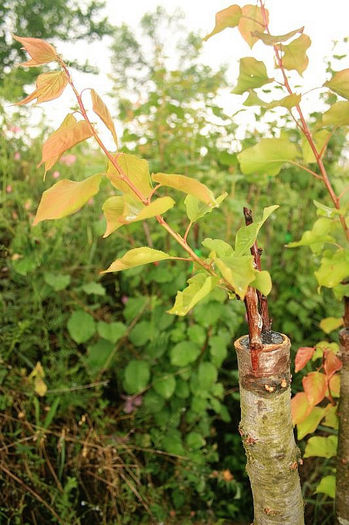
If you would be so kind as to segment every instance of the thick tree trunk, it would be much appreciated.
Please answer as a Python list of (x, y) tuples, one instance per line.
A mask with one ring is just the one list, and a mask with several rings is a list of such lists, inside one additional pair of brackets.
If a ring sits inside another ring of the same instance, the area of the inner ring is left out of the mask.
[(339, 421), (338, 440), (337, 461), (336, 484), (336, 496), (335, 500), (337, 521), (338, 525), (349, 525), (349, 327), (341, 330), (339, 334), (341, 353), (341, 357), (343, 364), (341, 371), (341, 376), (340, 397), (338, 411)]
[(241, 418), (240, 429), (247, 458), (247, 470), (250, 480), (254, 504), (254, 525), (304, 525), (304, 509), (298, 471), (298, 464), (300, 460), (300, 453), (295, 443), (291, 418), (290, 391), (290, 341), (285, 335), (272, 332), (264, 334), (263, 349), (258, 356), (258, 370), (252, 371), (248, 337), (244, 336), (235, 342), (238, 359), (241, 406)]

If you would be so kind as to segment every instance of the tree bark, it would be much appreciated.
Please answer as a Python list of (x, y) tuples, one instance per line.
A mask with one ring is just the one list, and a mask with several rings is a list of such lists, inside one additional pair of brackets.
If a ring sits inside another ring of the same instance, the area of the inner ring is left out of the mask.
[(301, 462), (300, 453), (295, 443), (291, 418), (290, 363), (290, 341), (285, 335), (272, 332), (266, 335), (270, 340), (263, 341), (263, 349), (259, 352), (257, 373), (252, 370), (248, 336), (243, 336), (235, 342), (238, 359), (241, 408), (241, 417), (240, 430), (247, 458), (247, 470), (251, 485), (254, 504), (254, 525), (304, 525), (304, 508), (297, 465)]
[(335, 500), (337, 521), (338, 525), (349, 525), (349, 326), (340, 331), (339, 335), (341, 355), (343, 366), (341, 370), (341, 376), (340, 396), (338, 410), (339, 423), (338, 438), (337, 460), (336, 483), (336, 495)]

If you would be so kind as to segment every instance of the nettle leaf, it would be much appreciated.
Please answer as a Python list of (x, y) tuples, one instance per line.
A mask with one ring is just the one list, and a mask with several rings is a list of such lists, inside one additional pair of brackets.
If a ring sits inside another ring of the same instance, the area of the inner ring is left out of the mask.
[(177, 292), (177, 294), (174, 306), (167, 313), (183, 316), (186, 315), (197, 303), (209, 294), (216, 285), (219, 279), (208, 275), (202, 272), (195, 275), (188, 280), (188, 286), (182, 291)]
[(190, 363), (194, 362), (200, 354), (200, 346), (195, 343), (191, 341), (184, 341), (177, 344), (172, 348), (170, 352), (170, 356), (171, 364), (175, 366), (179, 366), (181, 367), (186, 366)]
[(323, 437), (317, 436), (311, 437), (308, 441), (305, 450), (304, 457), (310, 457), (315, 456), (319, 457), (330, 458), (336, 456), (337, 450), (337, 444), (338, 440), (337, 436), (332, 435), (328, 437)]
[(229, 27), (236, 27), (239, 23), (242, 13), (240, 6), (236, 5), (232, 5), (216, 13), (215, 18), (215, 26), (211, 33), (205, 36), (203, 40), (207, 41), (210, 38), (214, 35), (220, 32)]
[(227, 257), (215, 259), (215, 262), (223, 277), (233, 288), (235, 293), (242, 299), (245, 297), (248, 287), (255, 279), (256, 270), (254, 269), (253, 256), (237, 256), (233, 255)]
[(324, 86), (329, 88), (336, 93), (345, 98), (349, 99), (349, 68), (336, 72), (333, 76), (331, 80), (325, 82)]
[(236, 255), (246, 255), (255, 242), (259, 232), (264, 223), (268, 218), (279, 206), (278, 205), (275, 205), (264, 208), (262, 220), (254, 222), (250, 225), (241, 227), (237, 232), (235, 242), (235, 249)]
[(61, 95), (65, 88), (68, 82), (65, 72), (61, 71), (54, 71), (45, 73), (38, 76), (36, 82), (36, 88), (33, 93), (29, 95), (24, 99), (15, 105), (23, 105), (28, 103), (33, 100), (37, 99), (37, 103), (40, 103), (56, 99)]
[[(261, 8), (255, 5), (248, 4), (242, 7), (242, 15), (239, 22), (238, 27), (241, 35), (251, 48), (258, 41), (258, 37), (252, 35), (256, 31), (260, 31), (262, 27), (266, 26)], [(265, 10), (267, 22), (268, 23), (269, 18), (269, 14), (268, 10)]]
[(336, 479), (335, 475), (329, 475), (322, 477), (320, 482), (317, 486), (315, 492), (316, 493), (323, 493), (334, 499), (335, 498), (336, 488)]
[(253, 32), (252, 35), (261, 40), (264, 44), (269, 45), (273, 45), (284, 42), (288, 40), (294, 36), (299, 33), (303, 33), (304, 29), (304, 26), (300, 28), (287, 33), (282, 35), (273, 36), (267, 33), (256, 31)]
[(315, 349), (314, 347), (302, 347), (297, 350), (297, 351), (295, 359), (295, 371), (296, 373), (304, 368), (308, 362), (312, 359), (313, 355), (314, 355)]
[(322, 116), (322, 125), (327, 126), (333, 125), (334, 126), (344, 126), (349, 125), (349, 102), (345, 101), (338, 101), (331, 106), (329, 110), (325, 112)]
[(124, 225), (143, 220), (163, 214), (175, 205), (175, 201), (169, 196), (156, 199), (146, 206), (142, 204), (139, 200), (136, 200), (126, 195), (125, 197), (115, 196), (108, 198), (104, 203), (102, 208), (106, 219), (106, 230), (103, 237), (107, 237), (114, 231)]
[(195, 222), (206, 215), (206, 214), (211, 212), (215, 208), (219, 207), (228, 194), (226, 192), (219, 196), (215, 199), (216, 205), (214, 206), (210, 206), (204, 203), (194, 196), (189, 194), (186, 197), (184, 201), (185, 206), (187, 215), (191, 222)]
[(284, 138), (269, 138), (267, 139), (262, 139), (258, 144), (242, 151), (238, 156), (238, 158), (242, 172), (247, 175), (254, 174), (262, 175), (266, 174), (270, 176), (278, 174), (284, 164), (295, 159), (299, 155), (296, 146), (288, 140)]
[(304, 392), (298, 392), (291, 400), (291, 409), (292, 419), (293, 425), (299, 424), (304, 421), (311, 411), (313, 407), (310, 404), (306, 395)]
[(125, 174), (144, 197), (149, 197), (152, 190), (151, 180), (149, 170), (149, 166), (147, 161), (130, 154), (122, 153), (117, 153), (114, 157), (116, 163), (120, 170), (120, 172), (118, 171), (111, 161), (108, 162), (107, 175), (113, 185), (123, 193), (129, 195), (134, 199), (138, 198), (126, 182), (122, 180), (121, 176)]
[(319, 372), (311, 372), (302, 379), (302, 384), (306, 395), (310, 404), (314, 406), (321, 402), (324, 398), (326, 394), (327, 387), (327, 383), (326, 376)]
[(115, 127), (108, 108), (101, 98), (95, 90), (91, 89), (90, 92), (91, 93), (92, 107), (93, 111), (99, 116), (102, 121), (112, 134), (115, 143), (117, 146), (117, 137)]
[[(325, 152), (328, 141), (331, 135), (330, 131), (322, 130), (314, 133), (313, 138), (316, 148), (318, 152), (322, 152), (322, 157)], [(303, 135), (302, 140), (302, 146), (303, 158), (306, 163), (316, 163), (317, 161), (307, 139)]]
[(68, 331), (71, 337), (76, 343), (80, 344), (85, 342), (93, 336), (95, 332), (95, 323), (92, 316), (82, 310), (79, 310), (72, 313), (68, 321), (67, 325)]
[(127, 393), (131, 394), (135, 394), (140, 392), (145, 389), (149, 381), (150, 377), (150, 368), (149, 364), (145, 361), (139, 360), (131, 360), (128, 364), (125, 370), (125, 377), (124, 386)]
[(216, 206), (216, 202), (213, 195), (211, 191), (208, 187), (197, 180), (187, 176), (174, 174), (157, 173), (152, 175), (152, 179), (156, 182), (163, 186), (170, 187), (188, 194), (192, 195), (207, 205), (212, 208)]
[(308, 57), (306, 54), (307, 49), (311, 46), (311, 39), (306, 34), (302, 34), (302, 35), (293, 41), (289, 44), (280, 44), (280, 48), (283, 53), (282, 62), (283, 66), (288, 70), (296, 70), (300, 75), (304, 72), (308, 65), (309, 61)]
[(314, 407), (310, 413), (302, 422), (297, 425), (297, 436), (298, 440), (303, 439), (306, 435), (314, 432), (320, 423), (325, 416), (327, 410), (323, 407)]
[(14, 39), (22, 44), (27, 53), (30, 55), (31, 59), (30, 61), (22, 63), (21, 66), (30, 67), (36, 66), (49, 63), (57, 60), (57, 54), (55, 49), (52, 45), (45, 41), (41, 39), (37, 38), (29, 38), (21, 37), (14, 35), (13, 36)]
[(207, 248), (211, 251), (213, 256), (215, 257), (216, 255), (220, 258), (223, 258), (234, 254), (234, 250), (233, 249), (229, 244), (222, 240), (218, 239), (215, 239), (207, 238), (203, 240), (201, 244)]
[(257, 271), (257, 269), (255, 275), (255, 279), (256, 280), (252, 281), (251, 286), (259, 290), (263, 295), (267, 296), (271, 292), (272, 286), (272, 282), (271, 277), (268, 271), (262, 270), (264, 271)]
[(320, 328), (327, 334), (330, 333), (343, 325), (343, 319), (341, 318), (328, 317), (321, 320), (320, 324)]
[(309, 246), (313, 253), (319, 253), (323, 248), (324, 244), (330, 242), (334, 242), (334, 238), (328, 234), (337, 228), (337, 224), (332, 220), (324, 217), (320, 217), (313, 225), (312, 230), (304, 232), (300, 241), (291, 242), (286, 246), (289, 248), (304, 246)]
[(121, 271), (127, 269), (138, 266), (167, 259), (172, 259), (174, 258), (164, 252), (147, 247), (139, 247), (141, 248), (132, 249), (125, 253), (125, 255), (120, 258), (115, 260), (108, 268), (108, 269), (100, 273), (105, 273), (117, 271)]
[(248, 90), (260, 87), (264, 85), (273, 81), (274, 79), (268, 77), (265, 64), (261, 61), (259, 61), (252, 57), (248, 57), (240, 59), (240, 64), (238, 81), (237, 85), (232, 92), (235, 94), (241, 94)]
[(42, 150), (42, 158), (38, 167), (45, 163), (45, 174), (59, 159), (63, 153), (72, 147), (92, 136), (92, 131), (89, 125), (85, 120), (77, 121), (73, 114), (68, 114), (63, 121), (59, 128), (52, 134), (48, 138), (43, 145)]
[(321, 264), (319, 270), (314, 272), (318, 282), (320, 286), (331, 288), (336, 286), (343, 280), (349, 276), (349, 251), (345, 250), (339, 250), (334, 253), (332, 257), (322, 257)]
[(343, 365), (342, 361), (332, 352), (330, 351), (325, 351), (324, 354), (324, 371), (328, 378), (332, 377), (337, 371), (341, 370), (341, 369)]
[(99, 191), (102, 174), (96, 174), (80, 182), (73, 181), (66, 179), (60, 181), (47, 190), (43, 192), (33, 224), (34, 226), (44, 220), (49, 220), (61, 218), (72, 214), (79, 210), (87, 201)]

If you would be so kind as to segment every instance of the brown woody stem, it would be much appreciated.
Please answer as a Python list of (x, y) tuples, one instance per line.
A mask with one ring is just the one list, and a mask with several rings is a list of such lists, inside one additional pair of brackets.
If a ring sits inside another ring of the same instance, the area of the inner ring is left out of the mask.
[(249, 286), (244, 300), (247, 316), (248, 327), (249, 333), (249, 345), (251, 356), (251, 363), (253, 372), (256, 373), (258, 372), (258, 360), (259, 354), (263, 348), (261, 336), (262, 320), (259, 312), (258, 303), (258, 299), (257, 294), (255, 289)]

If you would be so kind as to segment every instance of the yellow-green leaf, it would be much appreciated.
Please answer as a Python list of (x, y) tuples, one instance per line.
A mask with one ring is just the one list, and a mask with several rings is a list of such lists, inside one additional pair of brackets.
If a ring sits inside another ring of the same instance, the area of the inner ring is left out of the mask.
[(253, 90), (251, 90), (249, 95), (243, 104), (246, 106), (254, 106), (256, 105), (266, 109), (272, 109), (276, 107), (283, 107), (289, 110), (293, 107), (299, 104), (301, 100), (301, 95), (297, 94), (293, 94), (285, 96), (281, 99), (270, 102), (263, 101)]
[(122, 175), (126, 175), (132, 183), (140, 192), (145, 198), (149, 197), (152, 189), (148, 162), (144, 159), (139, 158), (133, 155), (123, 153), (119, 153), (114, 156), (116, 163), (120, 170), (120, 173), (113, 164), (109, 160), (107, 172), (107, 175), (113, 185), (123, 193), (129, 195), (134, 198), (137, 199), (136, 195), (126, 182), (121, 177)]
[(109, 129), (112, 134), (114, 141), (117, 147), (118, 143), (114, 123), (111, 117), (109, 110), (106, 105), (101, 98), (96, 92), (95, 90), (91, 89), (91, 95), (93, 110), (100, 118), (108, 129)]
[(66, 86), (68, 82), (65, 72), (61, 71), (51, 71), (53, 72), (44, 73), (38, 76), (36, 82), (36, 88), (33, 93), (29, 95), (24, 99), (15, 105), (22, 105), (26, 104), (31, 101), (37, 99), (37, 103), (53, 100), (59, 97), (62, 93)]
[(256, 271), (255, 278), (253, 282), (252, 280), (251, 286), (259, 290), (263, 295), (267, 296), (270, 292), (272, 288), (272, 283), (270, 275), (268, 271), (262, 270), (264, 271)]
[(320, 328), (327, 334), (335, 330), (341, 326), (343, 325), (343, 319), (341, 318), (340, 318), (329, 317), (322, 319), (320, 323)]
[(310, 457), (314, 456), (321, 457), (330, 458), (336, 455), (337, 449), (337, 436), (332, 435), (328, 437), (315, 436), (310, 438), (307, 443), (305, 450), (304, 457)]
[(209, 249), (211, 253), (210, 256), (213, 255), (214, 257), (218, 256), (219, 258), (223, 258), (234, 254), (234, 250), (233, 249), (229, 244), (224, 241), (220, 239), (215, 239), (207, 238), (202, 241), (202, 245)]
[(211, 33), (210, 33), (204, 37), (205, 42), (211, 37), (216, 34), (222, 31), (228, 27), (236, 27), (239, 23), (242, 13), (240, 6), (236, 5), (232, 5), (222, 10), (217, 13), (215, 17), (215, 26)]
[(198, 199), (206, 204), (211, 208), (216, 206), (216, 202), (213, 195), (211, 191), (208, 187), (197, 180), (186, 176), (174, 174), (157, 173), (152, 175), (152, 179), (156, 182), (163, 186), (170, 187), (183, 192), (194, 196)]
[[(186, 211), (187, 215), (191, 222), (195, 222), (204, 216), (212, 211), (213, 207), (206, 204), (201, 201), (192, 195), (188, 194), (185, 199), (184, 204), (185, 202)], [(221, 203), (226, 197), (227, 193), (226, 192), (221, 195), (215, 199), (216, 204), (214, 207), (219, 207)]]
[(322, 477), (320, 483), (317, 485), (315, 493), (323, 493), (334, 499), (335, 498), (336, 490), (336, 477), (333, 475), (329, 475)]
[(47, 386), (44, 381), (43, 378), (45, 377), (45, 373), (43, 368), (40, 362), (37, 362), (37, 364), (28, 377), (29, 379), (34, 381), (34, 391), (41, 397), (45, 395), (47, 390)]
[(164, 252), (147, 247), (139, 247), (141, 248), (132, 249), (125, 253), (125, 255), (120, 258), (115, 260), (108, 268), (108, 269), (100, 273), (104, 273), (120, 271), (134, 267), (159, 261), (167, 259), (172, 259), (174, 258)]
[[(313, 135), (313, 139), (318, 152), (322, 152), (323, 156), (326, 146), (331, 134), (328, 130), (322, 130), (317, 132)], [(313, 163), (317, 162), (317, 161), (307, 139), (303, 135), (302, 140), (302, 144), (303, 158), (306, 163)], [(347, 116), (349, 117), (349, 111)], [(349, 118), (348, 122), (349, 124)]]
[(261, 40), (264, 44), (269, 45), (273, 45), (284, 42), (288, 40), (294, 36), (299, 33), (303, 33), (304, 27), (304, 26), (300, 28), (287, 33), (282, 35), (273, 36), (268, 33), (264, 33), (259, 31), (254, 31), (251, 35)]
[[(247, 43), (252, 48), (254, 44), (258, 41), (258, 37), (252, 35), (256, 31), (260, 31), (261, 27), (265, 25), (265, 23), (261, 8), (255, 5), (248, 4), (242, 7), (242, 15), (239, 22), (238, 27), (240, 33)], [(266, 16), (268, 24), (269, 16), (268, 10), (265, 9)]]
[(344, 126), (349, 125), (349, 102), (345, 101), (338, 101), (331, 106), (329, 110), (324, 113), (322, 117), (322, 125), (327, 126), (333, 125), (336, 126)]
[(275, 205), (264, 208), (263, 212), (263, 216), (260, 221), (256, 221), (249, 225), (241, 227), (237, 232), (235, 242), (235, 251), (237, 255), (246, 255), (254, 243), (260, 230), (264, 223), (269, 217), (279, 206), (278, 205)]
[(331, 428), (338, 429), (339, 423), (337, 413), (337, 405), (333, 405), (329, 404), (326, 407), (326, 415), (324, 420), (323, 425)]
[(318, 218), (313, 225), (312, 230), (308, 230), (304, 232), (300, 241), (295, 241), (288, 244), (287, 247), (291, 248), (303, 246), (309, 246), (314, 253), (318, 253), (322, 250), (325, 243), (334, 241), (334, 238), (330, 235), (337, 226), (336, 222), (328, 218), (324, 217)]
[(167, 313), (183, 316), (187, 314), (196, 304), (212, 291), (212, 289), (216, 286), (218, 279), (203, 273), (198, 273), (187, 281), (189, 286), (188, 286), (182, 291), (177, 292), (177, 294), (174, 306)]
[(329, 88), (336, 93), (345, 98), (349, 99), (349, 68), (336, 72), (333, 76), (331, 80), (325, 82), (324, 86)]
[(326, 409), (322, 407), (314, 407), (310, 413), (302, 422), (297, 425), (297, 436), (298, 440), (302, 439), (308, 434), (314, 432), (320, 423), (323, 418), (325, 417)]
[(302, 34), (302, 35), (293, 41), (289, 45), (280, 44), (280, 48), (283, 52), (282, 62), (285, 69), (290, 70), (296, 70), (300, 75), (304, 72), (308, 65), (309, 60), (306, 54), (307, 49), (311, 46), (311, 40), (306, 34)]
[(242, 299), (245, 297), (248, 287), (255, 278), (255, 271), (253, 263), (253, 256), (237, 256), (233, 255), (221, 259), (217, 258), (215, 262), (225, 280), (233, 287), (235, 293)]
[(289, 161), (293, 160), (297, 157), (298, 153), (296, 146), (285, 138), (270, 138), (266, 139), (263, 139), (256, 145), (246, 149), (239, 154), (238, 153), (238, 158), (242, 172), (247, 175), (253, 174), (260, 175), (277, 175), (280, 171), (283, 165)]
[(33, 224), (33, 226), (44, 220), (48, 220), (61, 218), (71, 214), (78, 210), (94, 195), (98, 192), (102, 174), (97, 174), (86, 179), (80, 182), (73, 181), (66, 179), (61, 180), (43, 193)]
[(265, 65), (262, 61), (259, 61), (252, 57), (247, 57), (240, 59), (240, 64), (238, 82), (236, 86), (233, 91), (234, 94), (241, 94), (248, 90), (260, 87), (264, 85), (273, 81), (274, 80), (268, 77)]
[(341, 281), (349, 276), (349, 252), (343, 250), (339, 250), (331, 257), (322, 257), (321, 264), (319, 270), (314, 272), (320, 286), (332, 288), (340, 283)]

